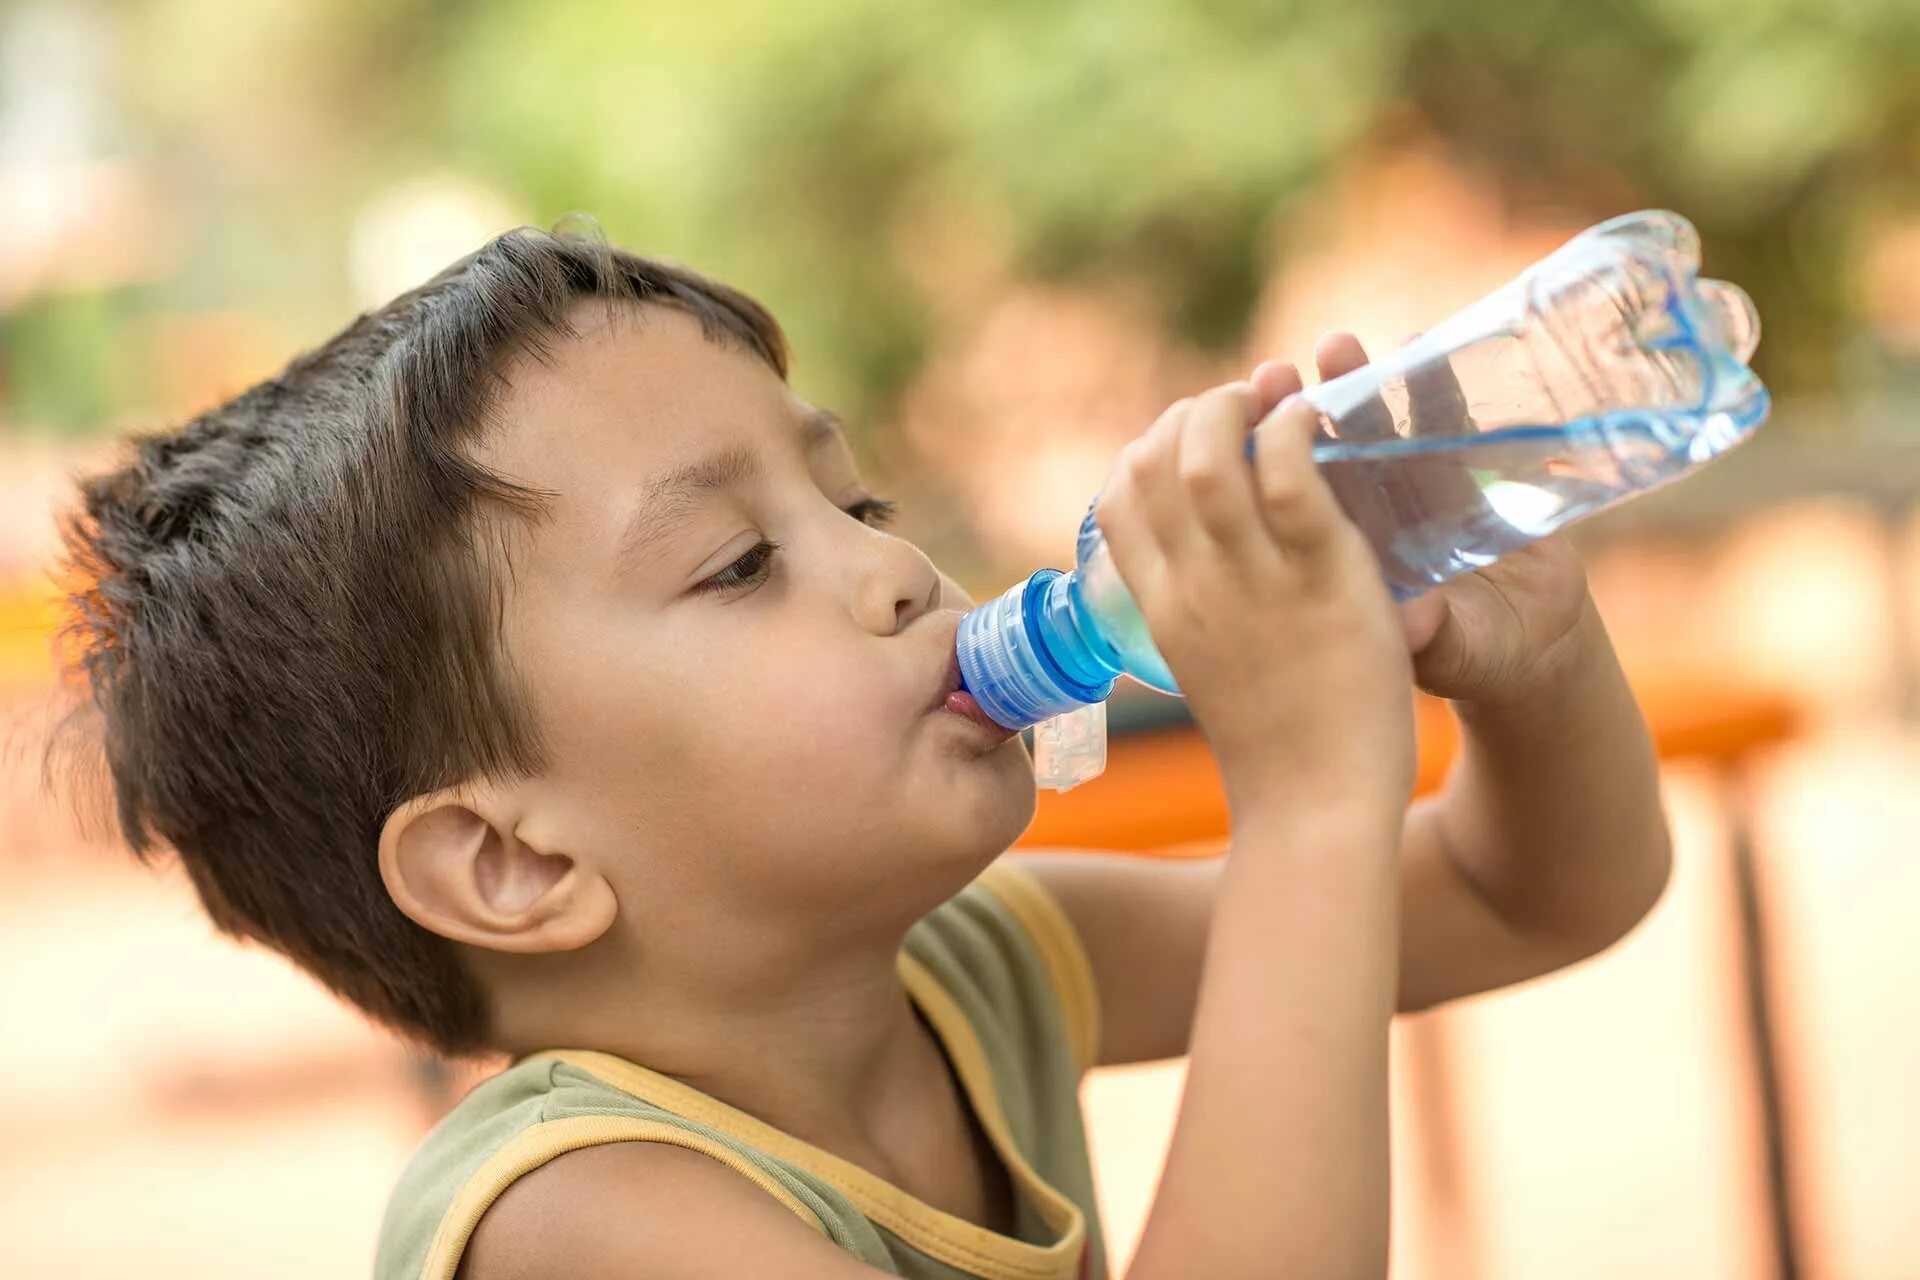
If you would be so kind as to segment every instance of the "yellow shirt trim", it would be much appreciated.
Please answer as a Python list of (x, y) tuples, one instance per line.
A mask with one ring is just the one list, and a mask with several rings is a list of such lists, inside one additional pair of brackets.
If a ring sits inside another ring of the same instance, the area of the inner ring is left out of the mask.
[[(868, 1218), (931, 1257), (992, 1280), (1075, 1280), (1087, 1231), (1080, 1209), (1039, 1176), (1011, 1140), (983, 1049), (965, 1014), (929, 971), (903, 949), (897, 961), (904, 985), (938, 1035), (988, 1138), (1018, 1187), (1059, 1237), (1051, 1246), (1038, 1246), (1004, 1236), (933, 1207), (838, 1156), (797, 1139), (690, 1087), (623, 1058), (595, 1050), (558, 1049), (528, 1056), (565, 1061), (614, 1087), (806, 1169), (839, 1189)], [(514, 1180), (569, 1150), (616, 1141), (661, 1141), (703, 1152), (747, 1177), (824, 1235), (827, 1230), (814, 1213), (776, 1180), (722, 1144), (663, 1122), (632, 1117), (586, 1116), (542, 1122), (515, 1136), (473, 1173), (442, 1219), (421, 1274), (423, 1280), (452, 1280), (479, 1219)], [(1096, 1063), (1100, 1030), (1094, 971), (1070, 921), (1037, 877), (1001, 858), (976, 878), (1011, 913), (1035, 942), (1065, 1009), (1070, 1038), (1083, 1071)]]
[(617, 1116), (576, 1116), (539, 1123), (516, 1135), (472, 1174), (442, 1219), (420, 1274), (423, 1280), (453, 1280), (466, 1247), (482, 1216), (513, 1181), (566, 1152), (607, 1143), (630, 1141), (662, 1142), (698, 1151), (738, 1172), (780, 1201), (822, 1235), (828, 1234), (818, 1217), (778, 1181), (719, 1142), (658, 1120)]
[(1014, 858), (1004, 857), (989, 866), (978, 880), (1006, 906), (1037, 944), (1062, 1001), (1068, 1029), (1082, 1074), (1099, 1063), (1101, 1029), (1097, 982), (1092, 965), (1073, 923), (1044, 884)]
[(1008, 1131), (984, 1052), (964, 1013), (928, 970), (903, 950), (898, 967), (909, 992), (939, 1036), (983, 1129), (1017, 1185), (1059, 1238), (1050, 1246), (1035, 1245), (996, 1233), (925, 1203), (851, 1162), (794, 1137), (686, 1085), (617, 1056), (593, 1050), (555, 1050), (532, 1056), (557, 1058), (654, 1105), (720, 1131), (756, 1149), (800, 1166), (835, 1187), (872, 1221), (929, 1256), (989, 1280), (1075, 1280), (1087, 1233), (1081, 1209), (1040, 1177), (1017, 1148)]

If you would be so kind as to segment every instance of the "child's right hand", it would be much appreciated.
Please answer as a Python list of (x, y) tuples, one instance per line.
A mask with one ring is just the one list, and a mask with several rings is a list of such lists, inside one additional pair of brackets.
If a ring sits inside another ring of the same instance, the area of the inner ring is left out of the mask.
[[(1234, 382), (1173, 404), (1142, 436), (1126, 445), (1094, 509), (1115, 562), (1218, 760), (1236, 819), (1269, 803), (1342, 796), (1399, 817), (1409, 797), (1415, 772), (1411, 669), (1405, 633), (1373, 550), (1338, 505), (1310, 455), (1319, 414), (1297, 398), (1267, 417), (1277, 399), (1301, 385), (1295, 372), (1264, 365), (1252, 382)], [(1246, 433), (1265, 416), (1253, 466), (1244, 455)]]

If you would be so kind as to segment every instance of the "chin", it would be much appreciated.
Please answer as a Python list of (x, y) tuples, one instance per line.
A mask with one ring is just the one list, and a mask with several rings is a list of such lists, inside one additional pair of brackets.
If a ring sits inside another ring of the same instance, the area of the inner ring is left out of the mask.
[(977, 786), (957, 788), (961, 798), (951, 811), (956, 827), (955, 836), (981, 850), (991, 847), (993, 857), (1013, 843), (1032, 821), (1038, 802), (1031, 759), (1018, 737), (992, 753), (991, 759), (982, 761)]

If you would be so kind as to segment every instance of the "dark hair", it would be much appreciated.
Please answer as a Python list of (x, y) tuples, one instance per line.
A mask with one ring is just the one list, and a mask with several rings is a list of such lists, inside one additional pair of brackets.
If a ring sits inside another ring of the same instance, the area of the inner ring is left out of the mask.
[(69, 682), (83, 697), (54, 739), (83, 724), (96, 771), (101, 761), (119, 834), (144, 862), (158, 843), (175, 850), (217, 928), (276, 948), (378, 1021), (448, 1057), (487, 1051), (487, 1002), (452, 943), (408, 919), (388, 897), (377, 864), (377, 840), (386, 817), (406, 798), (484, 778), (525, 776), (543, 765), (538, 722), (500, 644), (499, 558), (483, 550), (505, 514), (536, 521), (545, 508), (541, 492), (508, 482), (462, 451), (489, 427), (509, 358), (523, 352), (546, 364), (575, 298), (670, 305), (694, 314), (708, 337), (750, 351), (786, 377), (788, 355), (778, 324), (758, 302), (681, 267), (611, 249), (590, 224), (585, 232), (516, 227), (294, 360), (280, 373), (170, 432), (131, 436), (132, 458), (117, 469), (81, 478), (79, 506), (62, 514), (68, 611), (61, 633)]

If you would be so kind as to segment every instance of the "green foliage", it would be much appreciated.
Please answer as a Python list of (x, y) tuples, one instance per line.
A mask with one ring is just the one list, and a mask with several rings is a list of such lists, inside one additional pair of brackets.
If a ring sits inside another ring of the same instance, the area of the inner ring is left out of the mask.
[(78, 435), (99, 424), (113, 408), (137, 395), (136, 372), (127, 356), (123, 329), (134, 313), (132, 296), (123, 290), (110, 293), (67, 293), (35, 298), (11, 312), (0, 312), (0, 392), (21, 420), (41, 430)]
[[(338, 270), (317, 269), (363, 199), (423, 168), (466, 170), (510, 193), (541, 224), (584, 209), (619, 243), (688, 261), (763, 296), (796, 336), (806, 389), (861, 418), (882, 407), (915, 371), (936, 324), (899, 235), (902, 224), (945, 201), (990, 214), (1026, 276), (1124, 278), (1142, 287), (1171, 331), (1203, 344), (1238, 340), (1274, 242), (1268, 228), (1386, 122), (1417, 116), (1519, 199), (1598, 218), (1638, 204), (1677, 207), (1701, 225), (1713, 272), (1747, 284), (1767, 318), (1766, 374), (1783, 391), (1830, 385), (1836, 352), (1852, 321), (1846, 267), (1864, 212), (1915, 201), (1920, 159), (1920, 7), (1911, 0), (1613, 0), (1603, 3), (1198, 0), (1127, 6), (1104, 0), (804, 0), (491, 0), (286, 0), (154, 0), (114, 8), (124, 41), (120, 93), (143, 146), (192, 180), (200, 214), (252, 224), (197, 238), (186, 272), (217, 281), (228, 303), (286, 306), (303, 333), (345, 310)], [(272, 245), (299, 246), (276, 265)]]
[(1020, 269), (1040, 276), (1122, 272), (1146, 281), (1187, 336), (1223, 343), (1237, 336), (1258, 282), (1260, 232), (1274, 211), (1313, 182), (1361, 130), (1392, 75), (1393, 26), (1370, 0), (1341, 7), (949, 3), (904, 6), (861, 0), (774, 6), (723, 0), (698, 6), (518, 0), (464, 18), (440, 53), (432, 132), (409, 139), (423, 153), (452, 147), (462, 163), (512, 185), (546, 215), (577, 207), (591, 209), (621, 241), (694, 261), (763, 295), (795, 331), (836, 399), (856, 405), (886, 397), (915, 366), (926, 321), (891, 238), (904, 209), (948, 197), (996, 207), (1012, 232)]

